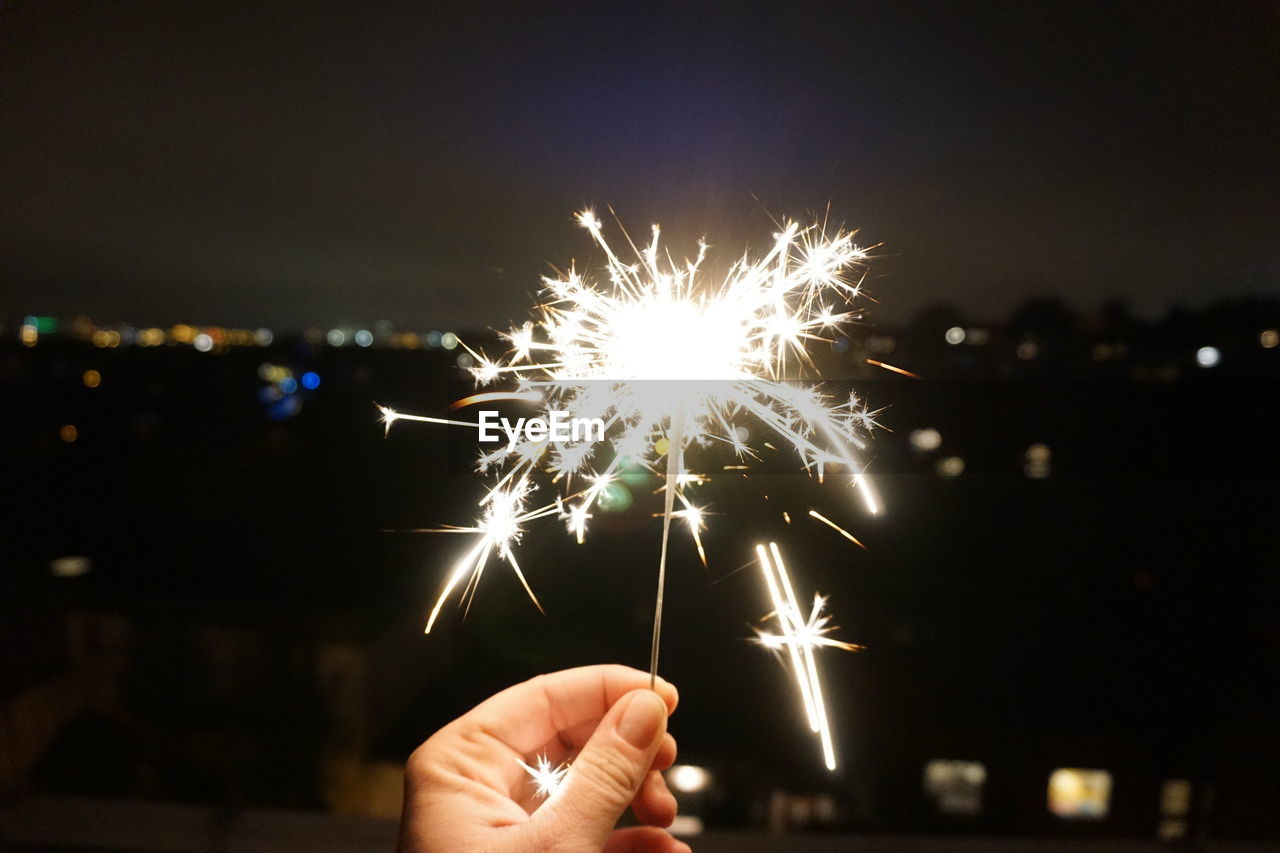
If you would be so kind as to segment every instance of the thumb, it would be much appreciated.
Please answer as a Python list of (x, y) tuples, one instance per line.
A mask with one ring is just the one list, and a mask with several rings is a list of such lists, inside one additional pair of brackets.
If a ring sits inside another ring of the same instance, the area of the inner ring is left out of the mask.
[(666, 731), (668, 712), (665, 702), (654, 692), (646, 689), (633, 691), (623, 697), (610, 709), (573, 763), (562, 787), (535, 815), (546, 822), (541, 830), (560, 841), (555, 849), (599, 851), (603, 848), (616, 823), (636, 795), (645, 779)]

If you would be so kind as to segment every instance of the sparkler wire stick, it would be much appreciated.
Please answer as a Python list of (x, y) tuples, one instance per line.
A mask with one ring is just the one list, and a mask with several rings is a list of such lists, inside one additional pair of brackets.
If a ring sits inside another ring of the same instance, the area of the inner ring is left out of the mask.
[(672, 415), (670, 423), (666, 472), (666, 487), (664, 497), (663, 528), (651, 648), (650, 673), (650, 690), (655, 688), (659, 656), (664, 602), (665, 580), (670, 531), (676, 490), (681, 469), (684, 425), (683, 407), (679, 407)]

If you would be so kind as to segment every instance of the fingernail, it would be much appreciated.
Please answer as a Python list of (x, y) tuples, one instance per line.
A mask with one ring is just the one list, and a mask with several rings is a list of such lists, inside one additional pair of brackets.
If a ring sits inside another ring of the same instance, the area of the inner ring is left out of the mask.
[(647, 749), (654, 741), (666, 718), (666, 705), (657, 694), (647, 690), (639, 692), (631, 699), (618, 724), (618, 733), (636, 749)]

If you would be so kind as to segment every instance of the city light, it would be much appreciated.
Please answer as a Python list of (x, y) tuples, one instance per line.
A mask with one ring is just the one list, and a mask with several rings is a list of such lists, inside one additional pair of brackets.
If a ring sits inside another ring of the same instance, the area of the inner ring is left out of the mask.
[(674, 765), (668, 772), (667, 779), (673, 789), (685, 793), (696, 793), (707, 788), (711, 780), (710, 774), (705, 768), (694, 765)]
[(89, 388), (97, 388), (101, 383), (101, 375), (99, 371), (91, 369), (85, 371), (82, 376), (82, 381), (85, 386)]
[(1112, 786), (1112, 776), (1107, 770), (1096, 769), (1060, 768), (1051, 774), (1048, 786), (1048, 810), (1059, 817), (1071, 819), (1100, 820), (1108, 816)]
[(925, 428), (912, 431), (909, 436), (909, 442), (914, 449), (921, 452), (928, 452), (936, 450), (940, 447), (942, 441), (942, 437), (939, 431), (933, 428)]
[(64, 556), (51, 560), (49, 566), (50, 572), (54, 577), (63, 578), (71, 578), (80, 577), (90, 572), (92, 568), (92, 561), (87, 556)]
[(1198, 365), (1203, 368), (1211, 368), (1216, 366), (1220, 363), (1221, 357), (1221, 353), (1216, 347), (1210, 346), (1205, 346), (1197, 350), (1196, 355), (1196, 360)]
[(938, 812), (945, 814), (973, 816), (982, 813), (983, 791), (987, 775), (986, 767), (980, 762), (972, 761), (939, 759), (930, 761), (925, 766), (923, 785), (925, 795), (932, 801)]
[(1035, 443), (1026, 449), (1025, 458), (1024, 473), (1031, 479), (1043, 479), (1051, 474), (1051, 466), (1052, 452), (1048, 445), (1041, 443)]
[(156, 328), (145, 328), (138, 332), (136, 339), (138, 346), (147, 347), (159, 346), (165, 343), (165, 333), (162, 329)]
[(958, 345), (964, 342), (966, 338), (966, 332), (963, 327), (955, 326), (948, 329), (945, 334), (945, 339), (948, 344), (954, 345)]

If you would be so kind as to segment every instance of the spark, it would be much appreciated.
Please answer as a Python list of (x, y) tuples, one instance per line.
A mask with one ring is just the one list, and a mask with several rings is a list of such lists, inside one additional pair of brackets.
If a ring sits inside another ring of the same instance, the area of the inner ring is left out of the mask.
[(517, 761), (530, 777), (535, 787), (535, 796), (546, 799), (554, 795), (559, 789), (570, 767), (568, 763), (557, 765), (552, 764), (545, 754), (536, 757), (536, 766), (532, 766), (519, 759)]
[(475, 422), (461, 421), (401, 413), (388, 406), (378, 405), (385, 427), (386, 434), (388, 434), (393, 424), (401, 420), (478, 428), (479, 424)]
[(504, 401), (518, 401), (532, 403), (538, 403), (542, 401), (542, 394), (535, 391), (517, 391), (515, 392), (485, 392), (472, 395), (458, 400), (449, 405), (452, 410), (487, 402)]
[(785, 650), (798, 686), (811, 730), (819, 736), (825, 763), (830, 771), (837, 767), (821, 683), (813, 651), (820, 646), (858, 652), (861, 646), (837, 640), (827, 636), (834, 628), (829, 626), (830, 617), (823, 614), (827, 599), (816, 595), (809, 617), (805, 617), (798, 604), (778, 546), (771, 542), (767, 548), (761, 544), (756, 545), (757, 557), (762, 569), (773, 610), (767, 618), (773, 618), (778, 623), (778, 635), (757, 630), (759, 642), (767, 648), (780, 652)]
[(817, 520), (827, 525), (846, 538), (861, 549), (867, 550), (865, 545), (850, 533), (830, 519), (813, 509), (810, 509), (808, 514)]
[(443, 527), (437, 532), (469, 533), (478, 535), (478, 541), (454, 564), (443, 589), (428, 617), (425, 633), (430, 633), (444, 603), (459, 583), (467, 579), (462, 598), (470, 603), (490, 557), (495, 554), (506, 561), (537, 608), (542, 612), (542, 607), (524, 575), (514, 555), (513, 546), (521, 538), (525, 523), (558, 512), (556, 505), (527, 511), (525, 507), (527, 495), (531, 488), (526, 480), (514, 487), (491, 490), (486, 497), (484, 513), (474, 527)]
[(873, 366), (877, 366), (889, 371), (915, 379), (922, 379), (919, 375), (911, 371), (873, 359), (867, 357), (866, 362)]

